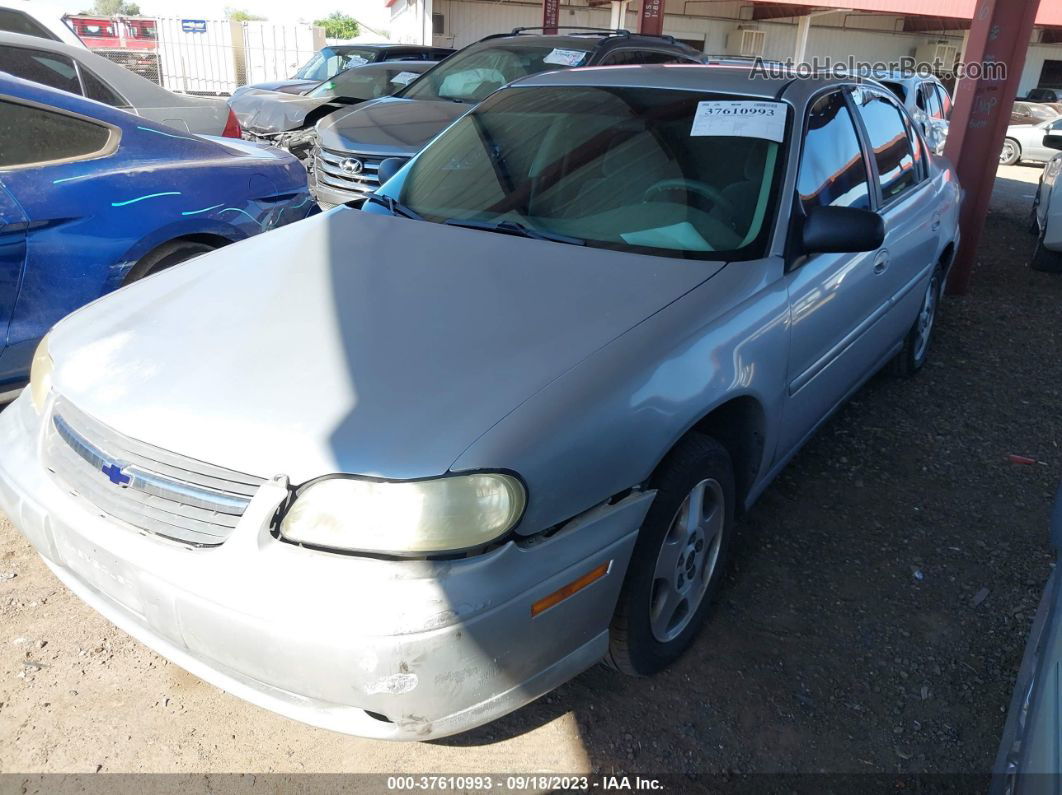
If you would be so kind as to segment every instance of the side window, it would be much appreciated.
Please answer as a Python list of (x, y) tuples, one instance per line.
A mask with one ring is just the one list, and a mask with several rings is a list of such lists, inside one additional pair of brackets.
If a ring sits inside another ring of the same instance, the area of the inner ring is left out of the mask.
[(924, 83), (921, 89), (926, 98), (926, 106), (929, 117), (936, 120), (944, 120), (944, 114), (938, 96), (935, 91), (933, 85), (929, 83)]
[(116, 94), (113, 90), (87, 69), (81, 66), (80, 70), (85, 94), (89, 98), (114, 107), (125, 108), (130, 107), (129, 103)]
[(668, 53), (657, 51), (652, 51), (628, 49), (620, 49), (610, 53), (601, 61), (601, 65), (636, 65), (678, 63), (690, 63), (690, 60), (673, 53)]
[(860, 145), (855, 126), (842, 92), (835, 91), (817, 100), (809, 112), (797, 183), (798, 194), (805, 213), (816, 206), (838, 206), (868, 209), (870, 205), (867, 165)]
[(952, 100), (946, 89), (940, 85), (934, 85), (935, 90), (941, 105), (944, 119), (949, 120), (952, 112)]
[(0, 100), (0, 139), (6, 142), (0, 150), (0, 169), (89, 156), (101, 153), (107, 145), (110, 138), (110, 128), (83, 119), (41, 108)]
[(855, 93), (857, 107), (866, 129), (877, 166), (883, 200), (887, 202), (899, 196), (919, 182), (911, 142), (900, 109), (883, 95), (863, 89)]
[(0, 31), (17, 33), (58, 41), (58, 37), (53, 34), (43, 26), (24, 12), (6, 8), (0, 8)]
[(17, 77), (80, 95), (81, 88), (73, 61), (66, 56), (41, 50), (7, 46), (0, 48), (0, 72), (7, 72)]

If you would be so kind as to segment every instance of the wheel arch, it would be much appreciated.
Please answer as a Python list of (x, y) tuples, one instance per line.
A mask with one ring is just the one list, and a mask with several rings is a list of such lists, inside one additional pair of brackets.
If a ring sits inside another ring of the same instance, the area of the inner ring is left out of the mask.
[(717, 405), (698, 419), (669, 446), (665, 454), (654, 467), (654, 473), (671, 452), (691, 434), (699, 434), (712, 437), (726, 449), (733, 465), (735, 492), (735, 511), (739, 515), (745, 511), (747, 499), (763, 468), (767, 443), (767, 424), (766, 411), (760, 400), (754, 396), (746, 394), (733, 397)]

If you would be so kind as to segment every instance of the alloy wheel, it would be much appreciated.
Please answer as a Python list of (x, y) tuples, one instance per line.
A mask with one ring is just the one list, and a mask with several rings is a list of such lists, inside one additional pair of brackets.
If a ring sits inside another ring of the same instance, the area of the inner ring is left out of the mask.
[(655, 640), (665, 643), (679, 636), (693, 618), (704, 597), (716, 568), (725, 525), (725, 499), (722, 487), (716, 480), (708, 478), (695, 485), (679, 508), (663, 541), (658, 556), (650, 596), (650, 625)]

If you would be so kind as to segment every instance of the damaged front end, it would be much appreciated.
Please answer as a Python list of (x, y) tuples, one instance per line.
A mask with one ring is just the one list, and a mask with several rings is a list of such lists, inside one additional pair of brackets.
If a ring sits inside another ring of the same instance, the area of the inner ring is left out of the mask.
[(300, 160), (308, 170), (312, 167), (313, 151), (317, 143), (317, 137), (314, 129), (310, 127), (297, 130), (277, 133), (257, 133), (252, 130), (244, 130), (243, 135), (244, 139), (258, 144), (273, 146), (288, 152)]

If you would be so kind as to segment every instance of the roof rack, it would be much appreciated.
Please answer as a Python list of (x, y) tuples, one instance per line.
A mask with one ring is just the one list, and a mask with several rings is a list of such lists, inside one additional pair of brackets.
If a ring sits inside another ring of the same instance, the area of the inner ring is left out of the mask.
[(630, 36), (631, 32), (625, 29), (612, 29), (583, 26), (525, 26), (514, 28), (509, 35), (518, 35), (527, 31), (564, 30), (583, 31), (582, 34), (577, 33), (573, 35), (596, 35), (600, 34)]

